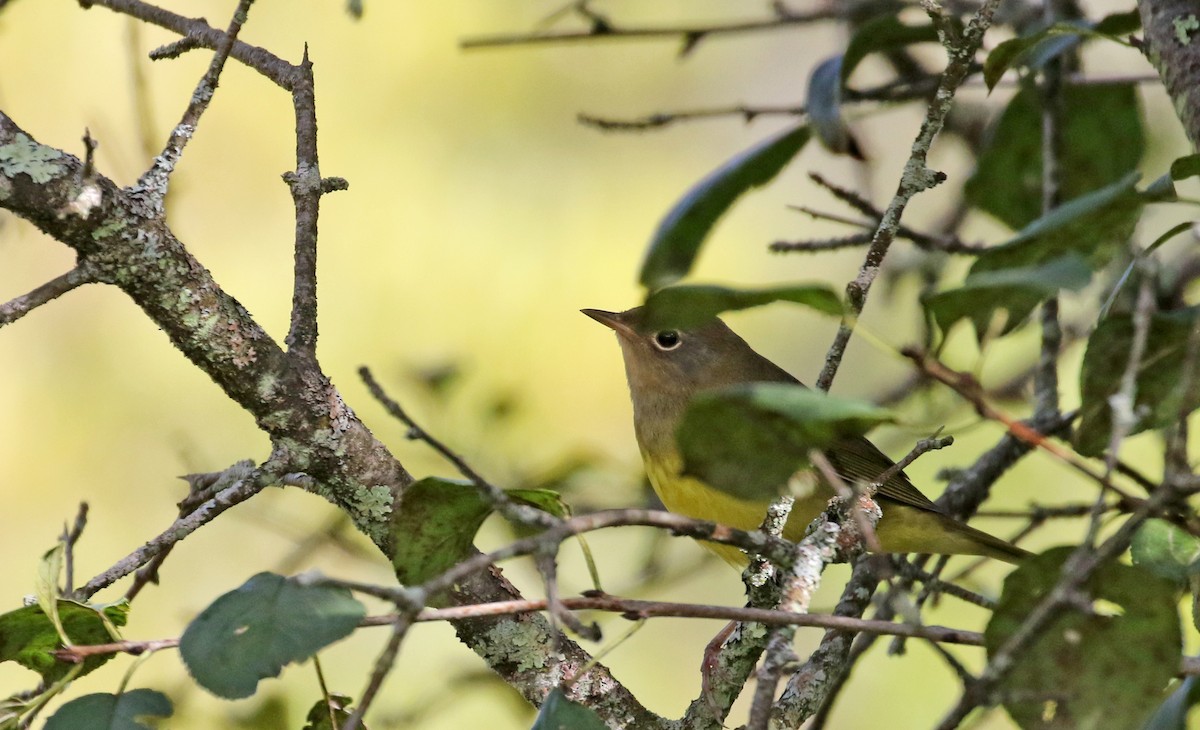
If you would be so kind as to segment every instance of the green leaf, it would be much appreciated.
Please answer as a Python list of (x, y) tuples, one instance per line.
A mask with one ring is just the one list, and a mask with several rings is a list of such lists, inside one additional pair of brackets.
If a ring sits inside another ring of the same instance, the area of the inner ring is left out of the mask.
[(188, 626), (180, 640), (180, 653), (189, 671), (199, 684), (218, 696), (233, 700), (253, 695), (260, 679), (277, 676), (287, 663), (304, 661), (322, 648), (349, 635), (365, 615), (365, 608), (345, 589), (326, 586), (307, 585), (298, 580), (264, 572), (254, 576), (238, 588), (219, 597)]
[(812, 135), (810, 129), (805, 125), (793, 128), (766, 140), (733, 158), (692, 187), (672, 208), (664, 218), (652, 238), (640, 275), (640, 282), (649, 289), (653, 290), (677, 281), (688, 273), (703, 243), (720, 217), (747, 191), (771, 181), (802, 149)]
[(536, 508), (553, 516), (563, 519), (570, 517), (570, 508), (558, 492), (548, 489), (509, 489), (504, 492), (512, 499)]
[(1193, 154), (1178, 158), (1171, 163), (1170, 170), (1170, 176), (1173, 181), (1179, 181), (1200, 175), (1200, 154)]
[[(1144, 148), (1144, 137), (1137, 93), (1132, 84), (1069, 86), (1062, 88), (1062, 131), (1060, 137), (1060, 195), (1065, 200), (1074, 199), (1120, 180), (1138, 167)], [(1042, 123), (1041, 104), (1035, 89), (1021, 89), (1008, 103), (979, 157), (975, 172), (965, 185), (964, 195), (971, 205), (992, 215), (1014, 230), (1019, 230), (1039, 217), (1042, 211)]]
[[(1079, 594), (1091, 598), (1094, 611), (1085, 612), (1069, 607), (1024, 651), (1019, 653), (998, 691), (998, 698), (1021, 728), (1090, 728), (1119, 730), (1139, 728), (1162, 699), (1162, 690), (1175, 675), (1181, 659), (1181, 634), (1175, 590), (1169, 583), (1140, 568), (1108, 562), (1093, 574)], [(1023, 625), (1033, 607), (1048, 595), (1061, 578), (1063, 566), (1073, 548), (1061, 547), (1026, 560), (1005, 579), (1002, 595), (984, 634), (989, 658)]]
[(547, 696), (541, 707), (531, 730), (606, 730), (607, 726), (594, 711), (567, 698), (560, 688), (555, 687)]
[(980, 340), (990, 331), (995, 313), (999, 310), (1007, 311), (1007, 318), (999, 334), (1006, 334), (1021, 324), (1038, 304), (1064, 290), (1077, 291), (1088, 284), (1092, 272), (1082, 258), (1075, 254), (1068, 255), (1038, 265), (969, 274), (961, 287), (925, 297), (922, 302), (944, 333), (960, 319), (968, 318), (972, 323)]
[[(76, 665), (56, 659), (52, 653), (64, 646), (61, 636), (65, 634), (73, 645), (90, 645), (107, 643), (121, 639), (112, 627), (125, 625), (129, 606), (124, 602), (102, 608), (60, 598), (55, 605), (60, 628), (56, 627), (40, 605), (31, 605), (0, 615), (0, 662), (13, 661), (40, 674), (46, 684), (50, 684), (62, 678)], [(85, 659), (79, 676), (89, 673), (111, 659), (113, 655), (97, 655)]]
[[(310, 709), (306, 716), (306, 724), (302, 730), (340, 730), (353, 713), (351, 709), (352, 699), (348, 696), (337, 694), (331, 694), (327, 699), (323, 698), (317, 701)], [(364, 730), (368, 729), (364, 726), (360, 726)]]
[(890, 413), (866, 402), (830, 396), (798, 385), (779, 383), (753, 383), (700, 393), (692, 399), (677, 431), (684, 473), (702, 479), (719, 490), (745, 500), (763, 500), (782, 493), (790, 477), (807, 463), (810, 450), (827, 447), (845, 438), (861, 435), (877, 424), (893, 420)]
[(1138, 8), (1129, 11), (1110, 14), (1102, 19), (1093, 26), (1093, 30), (1100, 35), (1112, 37), (1131, 34), (1141, 28), (1141, 16)]
[(1175, 688), (1167, 698), (1161, 704), (1142, 730), (1188, 730), (1188, 718), (1189, 710), (1200, 703), (1200, 678), (1193, 675), (1185, 678), (1176, 684)]
[(722, 312), (745, 309), (780, 301), (802, 304), (825, 314), (842, 315), (843, 308), (837, 295), (827, 284), (789, 285), (755, 289), (735, 289), (711, 285), (680, 285), (661, 289), (650, 294), (645, 301), (643, 317), (645, 326), (650, 329), (680, 328), (685, 329), (705, 324)]
[(1135, 188), (1139, 175), (1132, 173), (1118, 182), (1067, 202), (1028, 225), (1009, 242), (990, 249), (979, 257), (971, 269), (971, 276), (983, 272), (1037, 265), (1073, 252), (1083, 257), (1093, 269), (1101, 268), (1111, 260), (1131, 236), (1145, 201)]
[(104, 693), (86, 695), (66, 703), (46, 721), (45, 730), (150, 730), (158, 725), (154, 718), (167, 718), (173, 714), (172, 702), (163, 694), (149, 689), (135, 689), (117, 695)]
[(936, 28), (931, 24), (906, 25), (896, 15), (883, 15), (864, 23), (858, 28), (847, 46), (841, 65), (842, 84), (848, 81), (853, 72), (864, 58), (871, 53), (893, 51), (913, 44), (929, 42), (936, 43), (938, 39)]
[(64, 543), (60, 542), (51, 549), (45, 553), (39, 564), (35, 593), (38, 604), (54, 627), (58, 636), (65, 644), (69, 644), (70, 640), (65, 632), (57, 609), (60, 591), (58, 582), (62, 572), (65, 548)]
[(405, 491), (399, 511), (392, 524), (396, 547), (392, 562), (401, 583), (405, 585), (418, 585), (441, 573), (471, 554), (476, 532), (493, 509), (476, 486), (468, 482), (430, 477), (411, 484)]
[(1004, 41), (991, 51), (984, 63), (983, 76), (989, 92), (994, 89), (996, 84), (1007, 70), (1022, 61), (1032, 68), (1039, 68), (1052, 58), (1087, 38), (1105, 38), (1129, 45), (1114, 36), (1131, 33), (1140, 26), (1140, 14), (1135, 10), (1130, 13), (1112, 14), (1093, 25), (1078, 21), (1060, 22), (1024, 36)]
[(1134, 564), (1171, 581), (1182, 588), (1187, 585), (1193, 564), (1200, 558), (1200, 540), (1175, 525), (1163, 520), (1153, 519), (1143, 524), (1134, 535), (1131, 546), (1131, 555)]
[[(1200, 366), (1194, 363), (1192, 373), (1185, 373), (1187, 344), (1194, 328), (1200, 325), (1200, 308), (1194, 307), (1175, 311), (1155, 313), (1152, 317), (1143, 358), (1138, 368), (1134, 411), (1139, 417), (1128, 435), (1177, 423), (1185, 406), (1185, 394), (1182, 386), (1187, 382), (1200, 383)], [(1108, 399), (1119, 391), (1134, 335), (1132, 315), (1118, 313), (1103, 320), (1089, 338), (1081, 373), (1081, 419), (1075, 434), (1075, 446), (1080, 453), (1087, 456), (1099, 455), (1109, 446), (1112, 414)], [(1188, 402), (1188, 412), (1195, 407), (1194, 402)]]

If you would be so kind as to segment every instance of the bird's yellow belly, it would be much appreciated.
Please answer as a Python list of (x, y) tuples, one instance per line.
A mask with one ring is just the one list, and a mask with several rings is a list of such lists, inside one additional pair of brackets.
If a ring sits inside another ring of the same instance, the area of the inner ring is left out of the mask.
[[(669, 511), (697, 519), (712, 521), (747, 531), (758, 529), (764, 519), (769, 502), (744, 501), (718, 490), (699, 480), (679, 475), (679, 461), (673, 460), (656, 463), (646, 460), (647, 475), (657, 495)], [(825, 506), (832, 491), (797, 500), (789, 517), (784, 536), (796, 541), (802, 537), (807, 526)], [(743, 567), (748, 560), (739, 548), (701, 540), (702, 545), (736, 567)]]

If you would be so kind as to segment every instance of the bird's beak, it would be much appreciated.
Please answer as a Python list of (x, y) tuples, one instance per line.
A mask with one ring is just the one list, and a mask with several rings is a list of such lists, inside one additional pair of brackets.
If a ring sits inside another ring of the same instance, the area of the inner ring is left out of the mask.
[(596, 321), (614, 330), (620, 335), (632, 338), (636, 338), (637, 334), (629, 324), (624, 321), (618, 313), (595, 309), (582, 309), (581, 312)]

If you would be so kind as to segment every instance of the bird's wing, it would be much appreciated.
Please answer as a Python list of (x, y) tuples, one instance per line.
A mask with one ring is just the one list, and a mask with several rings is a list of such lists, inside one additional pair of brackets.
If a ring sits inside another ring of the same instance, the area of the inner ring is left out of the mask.
[[(849, 482), (871, 483), (895, 463), (864, 437), (854, 437), (839, 443), (825, 452), (838, 475)], [(878, 488), (878, 495), (910, 506), (929, 511), (942, 512), (940, 508), (917, 489), (903, 472), (899, 472)]]

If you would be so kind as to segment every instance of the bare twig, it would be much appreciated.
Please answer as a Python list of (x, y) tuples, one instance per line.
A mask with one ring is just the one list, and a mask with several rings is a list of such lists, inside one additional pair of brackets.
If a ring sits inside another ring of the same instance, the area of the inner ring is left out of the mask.
[(797, 13), (748, 22), (719, 24), (646, 27), (638, 26), (616, 26), (609, 22), (593, 22), (589, 29), (578, 31), (492, 35), (465, 39), (459, 45), (465, 50), (524, 45), (539, 45), (612, 40), (667, 38), (678, 37), (690, 50), (699, 40), (712, 36), (727, 35), (776, 30), (838, 18), (841, 14), (835, 5), (827, 9), (822, 9), (807, 13)]
[(64, 594), (70, 594), (73, 589), (74, 579), (74, 547), (80, 538), (87, 523), (89, 507), (88, 502), (81, 502), (73, 525), (69, 530), (65, 524), (61, 540), (64, 546)]
[(351, 715), (341, 727), (341, 730), (356, 730), (361, 727), (365, 713), (377, 695), (385, 678), (390, 672), (398, 655), (400, 646), (411, 624), (411, 619), (406, 615), (402, 615), (393, 625), (392, 633), (387, 644), (377, 659), (373, 671), (357, 705)]
[[(893, 199), (884, 213), (858, 275), (846, 288), (847, 312), (831, 346), (815, 387), (823, 391), (829, 390), (853, 332), (856, 321), (865, 306), (869, 290), (896, 235), (904, 209), (915, 195), (940, 183), (946, 176), (927, 167), (926, 162), (930, 146), (944, 124), (951, 107), (956, 89), (965, 79), (1000, 0), (986, 0), (968, 24), (960, 45), (943, 39), (950, 60), (941, 77), (934, 101), (929, 106)], [(931, 4), (926, 7), (942, 35), (947, 24), (938, 6)]]
[(16, 321), (35, 309), (78, 287), (95, 281), (94, 274), (86, 264), (81, 264), (67, 272), (41, 285), (25, 294), (0, 305), (0, 327)]

